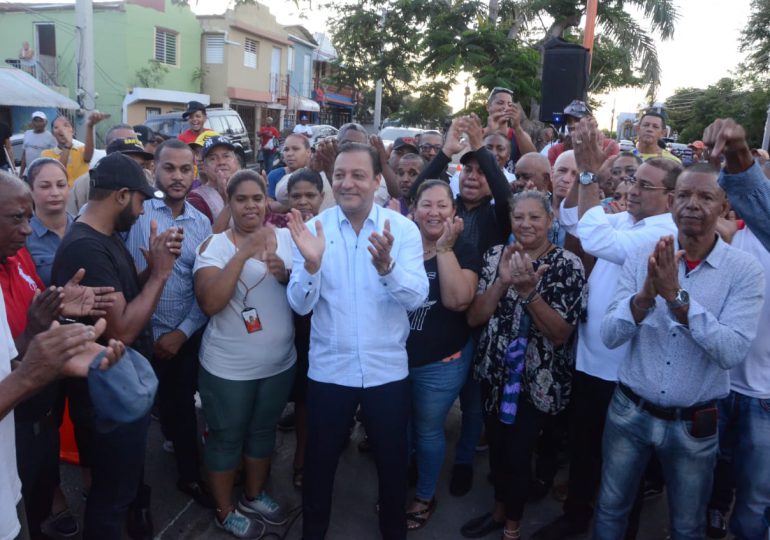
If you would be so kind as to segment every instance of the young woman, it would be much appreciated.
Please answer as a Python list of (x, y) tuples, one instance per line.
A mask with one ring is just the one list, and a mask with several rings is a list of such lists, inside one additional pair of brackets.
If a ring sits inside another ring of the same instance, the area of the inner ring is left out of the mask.
[[(293, 466), (293, 483), (295, 487), (302, 489), (305, 449), (307, 437), (307, 418), (306, 395), (308, 376), (311, 314), (301, 316), (294, 313), (295, 337), (295, 345), (297, 353), (297, 368), (292, 395), (295, 405), (295, 420), (296, 442)], [(292, 174), (288, 181), (288, 193), (290, 208), (298, 210), (304, 222), (318, 215), (324, 199), (323, 181), (320, 174), (308, 168), (302, 168)]]
[(407, 527), (412, 530), (424, 526), (436, 508), (435, 489), (444, 458), (446, 444), (444, 425), (448, 412), (464, 384), (469, 370), (471, 355), (460, 353), (469, 341), (470, 331), (465, 319), (465, 311), (473, 299), (477, 285), (481, 261), (475, 247), (458, 239), (463, 227), (463, 221), (456, 217), (452, 191), (447, 183), (439, 180), (428, 180), (420, 185), (412, 212), (422, 237), (424, 253), (424, 264), (430, 285), (428, 297), (422, 307), (410, 313), (411, 330), (407, 342), (412, 399), (412, 437), (418, 473), (415, 497), (407, 509)]
[[(234, 226), (225, 232), (213, 235), (199, 247), (194, 269), (195, 291), (200, 308), (211, 318), (201, 339), (199, 389), (209, 432), (204, 457), (216, 505), (216, 525), (239, 538), (258, 538), (265, 531), (263, 520), (271, 524), (285, 524), (286, 516), (280, 507), (264, 490), (275, 440), (275, 427), (286, 402), (294, 379), (296, 354), (294, 344), (294, 327), (285, 289), (292, 258), (291, 236), (288, 230), (272, 228), (263, 224), (267, 208), (267, 190), (262, 176), (251, 170), (242, 170), (232, 176), (226, 188)], [(246, 478), (244, 493), (236, 509), (231, 497), (235, 474), (243, 459)]]
[(550, 243), (548, 235), (553, 217), (550, 203), (546, 195), (535, 191), (525, 191), (514, 196), (511, 211), (512, 229), (518, 243), (507, 246), (495, 246), (486, 253), (477, 294), (466, 315), (471, 326), (484, 325), (475, 359), (474, 376), (480, 380), (487, 438), (490, 449), (490, 462), (495, 491), (495, 511), (469, 521), (460, 529), (464, 537), (481, 537), (498, 528), (503, 528), (503, 540), (520, 539), (520, 524), (530, 482), (532, 450), (547, 419), (565, 409), (570, 396), (572, 371), (574, 366), (573, 339), (575, 326), (584, 311), (585, 283), (583, 265), (577, 256)]

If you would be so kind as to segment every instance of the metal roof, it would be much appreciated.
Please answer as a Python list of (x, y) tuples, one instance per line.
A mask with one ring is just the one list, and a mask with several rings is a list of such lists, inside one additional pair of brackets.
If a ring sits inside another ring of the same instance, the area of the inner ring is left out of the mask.
[(27, 73), (19, 69), (10, 67), (0, 66), (0, 106), (47, 107), (54, 107), (62, 109), (80, 109), (79, 103), (46, 86)]

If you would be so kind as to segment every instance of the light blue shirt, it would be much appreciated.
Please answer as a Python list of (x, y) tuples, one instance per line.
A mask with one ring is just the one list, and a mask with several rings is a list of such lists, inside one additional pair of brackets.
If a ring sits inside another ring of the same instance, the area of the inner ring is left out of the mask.
[(144, 271), (147, 263), (139, 248), (148, 249), (151, 219), (156, 221), (158, 235), (170, 227), (184, 227), (184, 237), (182, 251), (166, 284), (151, 320), (153, 336), (156, 340), (162, 335), (179, 328), (188, 338), (209, 320), (200, 309), (195, 298), (193, 282), (193, 267), (195, 262), (197, 247), (212, 234), (211, 224), (206, 216), (185, 201), (183, 213), (174, 220), (171, 210), (162, 199), (149, 199), (144, 202), (144, 212), (131, 229), (126, 239), (126, 245), (136, 264), (138, 272)]
[(656, 307), (637, 325), (634, 320), (630, 304), (632, 297), (641, 290), (647, 274), (648, 259), (655, 246), (651, 244), (627, 259), (623, 267), (614, 296), (601, 325), (601, 337), (606, 347), (613, 348), (630, 341), (630, 352), (620, 366), (617, 379), (645, 400), (663, 407), (688, 407), (727, 396), (730, 389), (729, 370), (744, 360), (755, 337), (764, 295), (764, 271), (754, 256), (732, 247), (718, 238), (711, 252), (696, 268), (686, 273), (684, 260), (679, 262), (679, 285), (688, 292), (690, 297), (687, 326), (680, 323), (660, 296), (656, 297)]
[[(27, 237), (26, 246), (31, 255), (36, 267), (37, 274), (46, 286), (51, 286), (51, 271), (56, 252), (61, 242), (61, 237), (55, 232), (47, 228), (40, 220), (37, 216), (33, 216), (30, 221), (30, 225), (32, 229), (32, 233)], [(74, 218), (68, 214), (66, 231), (68, 231), (74, 220)]]
[[(309, 358), (309, 377), (315, 381), (359, 388), (373, 387), (404, 379), (408, 376), (408, 360), (405, 346), (410, 327), (406, 311), (421, 307), (428, 294), (429, 284), (424, 268), (422, 240), (417, 226), (408, 219), (389, 209), (374, 204), (358, 236), (339, 207), (330, 208), (308, 222), (307, 226), (314, 235), (316, 220), (322, 224), (326, 242), (320, 270), (313, 275), (304, 270), (304, 259), (294, 245), (293, 270), (287, 291), (290, 306), (301, 316), (313, 311)], [(385, 220), (389, 220), (394, 242), (390, 254), (396, 264), (390, 273), (380, 277), (372, 263), (368, 238), (374, 232), (383, 233)]]
[(750, 168), (741, 173), (729, 174), (722, 170), (719, 177), (719, 184), (726, 193), (732, 207), (740, 217), (744, 219), (754, 234), (766, 249), (770, 251), (770, 182), (765, 176), (760, 166), (755, 162)]

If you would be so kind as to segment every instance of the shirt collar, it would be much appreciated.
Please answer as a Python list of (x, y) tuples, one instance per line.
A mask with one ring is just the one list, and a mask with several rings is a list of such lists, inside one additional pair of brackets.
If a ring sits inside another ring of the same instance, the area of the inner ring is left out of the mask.
[[(35, 214), (30, 221), (30, 225), (32, 229), (34, 234), (39, 238), (41, 238), (50, 232), (51, 232), (42, 222)], [(73, 223), (74, 219), (71, 215), (67, 214), (67, 227)]]
[[(378, 222), (379, 214), (379, 206), (374, 202), (370, 211), (367, 217), (364, 222), (364, 225), (367, 221), (371, 221), (375, 226)], [(350, 223), (349, 220), (339, 206), (337, 204), (337, 214), (338, 226), (345, 222)]]
[[(158, 199), (154, 198), (148, 200), (151, 207), (156, 210), (163, 209), (163, 208), (167, 209), (170, 214), (171, 210), (165, 202), (165, 199)], [(190, 214), (187, 210), (188, 203), (185, 199), (181, 214), (175, 219), (186, 219)]]
[[(716, 242), (709, 254), (701, 261), (708, 264), (715, 269), (719, 267), (727, 255), (728, 248), (728, 244), (722, 240), (722, 239), (719, 235), (715, 233), (716, 238)], [(675, 251), (681, 249), (679, 242), (677, 237)]]
[[(644, 224), (645, 225), (651, 225), (665, 223), (673, 223), (673, 219), (670, 212), (660, 214), (646, 217), (641, 220), (634, 222), (634, 225)], [(629, 213), (629, 218), (633, 220), (633, 219)]]

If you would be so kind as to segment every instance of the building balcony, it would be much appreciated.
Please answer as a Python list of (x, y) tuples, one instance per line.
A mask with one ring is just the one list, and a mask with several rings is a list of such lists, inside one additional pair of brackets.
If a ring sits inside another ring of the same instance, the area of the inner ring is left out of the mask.
[(59, 86), (58, 79), (58, 64), (55, 57), (40, 55), (36, 59), (27, 61), (16, 59), (6, 59), (5, 63), (11, 66), (26, 72), (34, 77), (43, 84), (54, 87)]
[(287, 99), (289, 95), (289, 88), (290, 80), (289, 75), (277, 73), (270, 73), (269, 85), (271, 97), (273, 102)]

